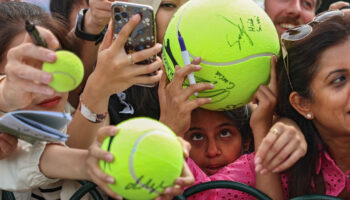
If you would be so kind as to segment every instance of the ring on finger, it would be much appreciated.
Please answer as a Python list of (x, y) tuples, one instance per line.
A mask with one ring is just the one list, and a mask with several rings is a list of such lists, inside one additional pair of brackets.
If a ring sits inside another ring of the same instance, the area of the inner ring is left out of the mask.
[(280, 134), (279, 130), (276, 128), (274, 128), (270, 130), (271, 133), (278, 137)]
[(128, 59), (129, 63), (133, 65), (134, 64), (135, 64), (132, 58), (132, 54), (128, 54)]

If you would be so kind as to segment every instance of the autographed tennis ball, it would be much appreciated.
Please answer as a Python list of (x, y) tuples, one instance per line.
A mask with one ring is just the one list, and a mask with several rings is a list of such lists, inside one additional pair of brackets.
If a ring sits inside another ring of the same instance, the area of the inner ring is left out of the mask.
[(84, 73), (84, 67), (82, 62), (78, 56), (71, 52), (63, 50), (56, 51), (57, 57), (56, 63), (49, 63), (45, 62), (43, 65), (42, 70), (52, 74), (53, 78), (52, 82), (48, 85), (58, 92), (67, 92), (75, 89), (80, 84), (83, 79)]
[(146, 118), (135, 118), (123, 122), (117, 125), (119, 131), (116, 136), (105, 139), (102, 145), (102, 149), (111, 152), (114, 156), (114, 161), (109, 163), (101, 160), (100, 165), (101, 169), (106, 173), (114, 177), (117, 182), (109, 185), (112, 190), (127, 199), (152, 199), (159, 195), (167, 187), (172, 186), (176, 178), (180, 176), (183, 164), (183, 157), (182, 146), (173, 131), (161, 123), (152, 119)]
[[(251, 0), (191, 0), (182, 6), (176, 13), (170, 22), (164, 38), (163, 51), (163, 60), (168, 78), (172, 81), (175, 71), (176, 64), (183, 67), (184, 63), (181, 53), (178, 37), (178, 32), (180, 32), (183, 38), (191, 60), (199, 56), (203, 59), (201, 63), (202, 69), (198, 72), (193, 73), (197, 82), (205, 82), (215, 84), (215, 89), (199, 92), (198, 97), (212, 98), (212, 102), (201, 107), (212, 110), (230, 110), (244, 105), (249, 102), (260, 84), (268, 84), (270, 75), (270, 59), (272, 55), (278, 55), (280, 47), (278, 35), (272, 22), (266, 13), (256, 3)], [(189, 85), (187, 79), (184, 83), (184, 88)], [(191, 96), (192, 99), (197, 97)]]

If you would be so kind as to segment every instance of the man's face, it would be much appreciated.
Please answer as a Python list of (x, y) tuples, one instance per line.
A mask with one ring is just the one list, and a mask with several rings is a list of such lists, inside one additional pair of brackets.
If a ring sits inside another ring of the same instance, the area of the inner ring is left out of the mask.
[(279, 36), (288, 29), (292, 28), (298, 25), (307, 23), (311, 21), (315, 15), (316, 0), (265, 0), (265, 10), (270, 17), (274, 24), (278, 32)]

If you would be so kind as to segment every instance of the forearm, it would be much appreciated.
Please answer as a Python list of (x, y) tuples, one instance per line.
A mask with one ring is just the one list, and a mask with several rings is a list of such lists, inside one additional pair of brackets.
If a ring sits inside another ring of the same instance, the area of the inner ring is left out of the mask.
[[(272, 199), (277, 200), (283, 199), (283, 195), (282, 184), (281, 182), (279, 173), (275, 173), (269, 172), (265, 174), (261, 174), (260, 172), (256, 173), (256, 188), (263, 192), (272, 198)], [(268, 131), (268, 129), (266, 128), (260, 128), (257, 130), (255, 130), (254, 135), (254, 147), (256, 151), (259, 147)]]
[(6, 76), (4, 75), (5, 76), (0, 76), (0, 111), (7, 112), (9, 112), (18, 109), (18, 108), (13, 105), (11, 105), (11, 101), (10, 101), (5, 97), (6, 93), (12, 92), (10, 91), (6, 91), (6, 87), (5, 80)]
[(97, 59), (98, 50), (99, 46), (94, 44), (96, 43), (94, 42), (88, 41), (81, 39), (75, 36), (74, 29), (68, 34), (69, 38), (75, 42), (74, 44), (79, 47), (77, 50), (78, 55), (82, 61), (84, 66), (84, 76), (82, 81), (80, 85), (74, 91), (70, 92), (69, 98), (69, 102), (70, 102), (72, 106), (77, 107), (78, 106), (79, 96), (80, 93), (83, 89), (89, 76), (93, 72)]
[[(74, 115), (72, 121), (68, 127), (68, 133), (70, 136), (67, 142), (68, 147), (76, 148), (87, 149), (91, 144), (96, 134), (98, 129), (104, 126), (109, 125), (109, 119), (108, 115), (102, 122), (96, 123), (91, 122), (83, 116), (79, 110), (77, 110)], [(109, 95), (103, 93), (103, 89), (99, 87), (95, 81), (92, 76), (88, 81), (88, 82), (84, 91), (81, 95), (81, 99), (91, 112), (100, 114), (101, 113), (107, 113), (108, 109)]]
[(46, 176), (50, 178), (66, 179), (77, 180), (89, 180), (89, 176), (88, 176), (86, 171), (85, 162), (88, 156), (88, 150), (83, 150), (68, 148), (60, 145), (54, 144), (50, 144), (46, 146), (46, 147), (41, 157), (39, 165), (41, 172)]

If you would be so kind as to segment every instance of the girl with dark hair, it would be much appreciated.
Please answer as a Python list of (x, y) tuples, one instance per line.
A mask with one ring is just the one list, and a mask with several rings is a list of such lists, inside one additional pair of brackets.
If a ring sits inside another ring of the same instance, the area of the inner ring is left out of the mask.
[(298, 124), (305, 136), (308, 146), (306, 155), (302, 158), (283, 176), (284, 190), (292, 197), (308, 194), (325, 194), (340, 197), (346, 199), (350, 199), (350, 114), (350, 58), (347, 54), (350, 50), (350, 17), (344, 15), (342, 11), (337, 10), (323, 13), (318, 16), (310, 23), (290, 30), (282, 35), (283, 53), (277, 63), (278, 87), (279, 97), (277, 105), (277, 112), (279, 116), (292, 119)]
[[(189, 73), (200, 70), (200, 59), (195, 59), (192, 65), (188, 65), (182, 68), (177, 68), (173, 80), (169, 83), (165, 75), (163, 77), (159, 85), (159, 92), (161, 111), (160, 121), (166, 124), (178, 134), (191, 144), (190, 156), (187, 162), (195, 178), (196, 184), (216, 180), (227, 180), (239, 182), (255, 187), (266, 193), (273, 199), (279, 199), (283, 198), (282, 189), (279, 174), (283, 169), (267, 172), (267, 170), (261, 172), (255, 172), (254, 155), (253, 151), (258, 149), (265, 145), (269, 152), (280, 152), (284, 151), (286, 157), (281, 159), (275, 155), (269, 162), (276, 162), (288, 168), (294, 164), (299, 158), (305, 154), (306, 144), (304, 140), (299, 137), (302, 133), (298, 132), (292, 134), (290, 138), (287, 132), (281, 131), (283, 126), (273, 125), (273, 113), (276, 103), (276, 82), (274, 70), (274, 66), (272, 64), (270, 88), (262, 84), (253, 97), (253, 102), (258, 102), (257, 108), (250, 114), (247, 106), (228, 111), (212, 111), (203, 109), (198, 107), (210, 102), (210, 99), (200, 98), (190, 101), (187, 99), (196, 92), (208, 89), (212, 89), (215, 86), (201, 83), (195, 84), (187, 88), (182, 88), (182, 84)], [(193, 196), (191, 199), (228, 199), (238, 197), (241, 199), (252, 199), (253, 197), (242, 192), (222, 189), (210, 190)], [(264, 142), (266, 135), (276, 139), (267, 146)], [(296, 157), (290, 156), (296, 153)]]

